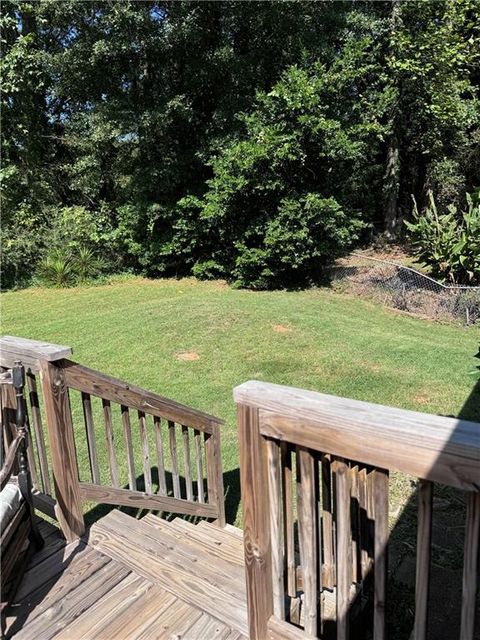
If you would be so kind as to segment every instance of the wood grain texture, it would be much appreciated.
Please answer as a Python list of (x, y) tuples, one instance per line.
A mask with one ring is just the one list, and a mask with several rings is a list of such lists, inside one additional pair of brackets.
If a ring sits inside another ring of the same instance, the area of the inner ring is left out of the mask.
[(128, 407), (122, 405), (121, 408), (122, 422), (125, 447), (127, 458), (129, 488), (134, 491), (137, 489), (135, 465), (130, 419)]
[(417, 538), (416, 561), (415, 606), (415, 618), (413, 640), (426, 640), (428, 613), (428, 605), (431, 549), (432, 527), (433, 487), (432, 482), (420, 480), (417, 490)]
[(234, 391), (235, 400), (257, 407), (262, 413), (262, 434), (271, 437), (296, 443), (306, 447), (376, 466), (406, 473), (459, 488), (474, 490), (480, 485), (480, 431), (478, 423), (409, 411), (266, 383), (251, 381), (237, 387)]
[(351, 569), (352, 564), (351, 559), (351, 530), (350, 507), (350, 476), (347, 464), (342, 461), (335, 461), (336, 496), (336, 527), (337, 545), (336, 559), (337, 565), (336, 569), (337, 587), (337, 640), (349, 640), (349, 622), (350, 592), (352, 582)]
[(184, 474), (187, 500), (193, 500), (193, 489), (192, 478), (191, 461), (190, 452), (189, 431), (188, 427), (182, 425), (183, 454), (184, 456)]
[(303, 631), (289, 623), (279, 619), (275, 616), (271, 616), (268, 621), (267, 630), (267, 640), (301, 640), (305, 638), (305, 635)]
[(66, 383), (70, 387), (140, 411), (199, 429), (203, 431), (211, 432), (211, 423), (222, 424), (220, 419), (136, 386), (127, 383), (69, 360), (63, 361)]
[(163, 496), (167, 496), (167, 487), (166, 482), (163, 443), (162, 422), (160, 418), (154, 415), (154, 423), (155, 441), (157, 460), (158, 483), (159, 487), (159, 494)]
[(317, 533), (317, 499), (315, 487), (316, 483), (314, 457), (310, 450), (297, 446), (297, 456), (299, 473), (297, 479), (297, 500), (298, 526), (300, 553), (300, 563), (302, 567), (304, 599), (303, 604), (304, 613), (303, 614), (305, 634), (309, 637), (316, 637), (319, 625), (318, 612), (318, 586)]
[(143, 472), (144, 480), (144, 486), (146, 494), (152, 494), (152, 483), (149, 448), (147, 429), (146, 417), (144, 412), (140, 411), (138, 413), (140, 436), (142, 451)]
[(478, 571), (480, 528), (480, 491), (467, 496), (467, 511), (465, 537), (464, 558), (462, 589), (462, 600), (460, 640), (473, 640), (474, 635), (475, 617), (475, 604), (476, 594), (478, 587)]
[(106, 439), (108, 460), (111, 480), (113, 487), (117, 488), (120, 487), (119, 475), (114, 442), (114, 434), (110, 400), (102, 399), (103, 410)]
[(226, 524), (223, 479), (220, 434), (220, 427), (216, 424), (211, 424), (212, 434), (205, 434), (205, 451), (207, 471), (207, 482), (208, 500), (216, 505), (218, 510), (217, 525), (223, 528)]
[(2, 336), (0, 339), (0, 365), (11, 368), (16, 360), (21, 360), (26, 367), (31, 366), (33, 370), (38, 370), (40, 366), (40, 361), (47, 362), (51, 362), (70, 357), (72, 353), (71, 347), (62, 345), (58, 345), (42, 341), (33, 340), (14, 336)]
[(282, 480), (280, 453), (280, 447), (278, 442), (270, 439), (266, 440), (268, 472), (268, 482), (270, 509), (269, 513), (272, 560), (272, 581), (273, 603), (274, 615), (283, 620), (285, 619), (284, 562), (284, 538), (283, 515)]
[(92, 482), (95, 484), (101, 484), (97, 450), (95, 431), (92, 412), (91, 399), (88, 394), (83, 393), (81, 394), (82, 400), (82, 406), (86, 431), (90, 466)]
[(180, 481), (178, 467), (178, 458), (177, 451), (176, 434), (175, 423), (169, 420), (168, 425), (168, 432), (169, 444), (171, 463), (171, 469), (173, 488), (174, 497), (180, 499), (181, 497)]
[(201, 433), (197, 430), (194, 431), (195, 453), (196, 470), (197, 486), (197, 497), (200, 504), (205, 502), (204, 486), (203, 467), (203, 461), (202, 442)]
[(138, 509), (142, 508), (174, 513), (212, 518), (217, 517), (218, 511), (215, 505), (197, 503), (175, 498), (168, 496), (161, 496), (154, 494), (148, 494), (138, 491), (133, 491), (126, 489), (92, 485), (88, 483), (80, 483), (80, 493), (83, 500), (87, 501), (91, 500), (100, 503), (127, 506)]
[(39, 462), (39, 468), (43, 492), (51, 495), (51, 489), (45, 439), (42, 422), (40, 406), (35, 374), (27, 372), (26, 379), (30, 409), (31, 420), (35, 436), (35, 441)]
[(386, 634), (386, 623), (385, 614), (386, 610), (387, 580), (388, 541), (389, 537), (388, 521), (389, 503), (388, 497), (389, 487), (389, 480), (388, 471), (377, 469), (372, 472), (373, 476), (373, 488), (375, 523), (374, 558), (374, 640), (385, 640)]
[(333, 589), (335, 585), (335, 566), (334, 543), (333, 516), (332, 484), (331, 469), (331, 457), (329, 453), (321, 455), (321, 487), (322, 509), (321, 513), (322, 531), (323, 559), (321, 576), (322, 578), (322, 586), (329, 589)]
[(240, 465), (241, 473), (241, 488), (243, 508), (245, 566), (247, 586), (247, 601), (249, 620), (249, 639), (254, 640), (264, 640), (267, 635), (267, 623), (273, 613), (273, 604), (269, 510), (270, 509), (268, 492), (264, 490), (268, 483), (267, 470), (267, 454), (265, 442), (260, 433), (258, 410), (240, 403), (237, 407), (237, 420), (239, 432)]
[(291, 597), (296, 597), (297, 593), (296, 584), (295, 550), (294, 541), (293, 485), (292, 470), (292, 452), (290, 446), (286, 443), (281, 443), (282, 490), (283, 500), (283, 520), (284, 526), (286, 585), (287, 594)]
[(69, 398), (62, 367), (48, 362), (41, 362), (41, 381), (45, 406), (46, 420), (51, 451), (51, 458), (56, 500), (56, 511), (60, 525), (65, 536), (68, 541), (73, 541), (82, 535), (84, 531), (84, 526), (79, 484), (72, 420)]

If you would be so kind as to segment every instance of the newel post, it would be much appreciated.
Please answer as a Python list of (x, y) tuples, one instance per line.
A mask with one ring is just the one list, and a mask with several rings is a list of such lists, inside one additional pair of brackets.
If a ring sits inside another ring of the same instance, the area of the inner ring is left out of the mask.
[(80, 491), (71, 411), (68, 390), (65, 383), (64, 371), (61, 362), (40, 361), (40, 374), (45, 407), (47, 428), (51, 452), (51, 459), (55, 491), (56, 502), (55, 511), (62, 530), (69, 543), (77, 539), (85, 532)]
[(267, 636), (267, 623), (273, 612), (273, 600), (269, 511), (268, 474), (267, 444), (260, 432), (259, 415), (258, 409), (244, 404), (237, 404), (237, 411), (240, 457), (241, 490), (244, 526), (244, 544), (247, 602), (249, 621), (249, 639), (254, 640), (265, 640)]

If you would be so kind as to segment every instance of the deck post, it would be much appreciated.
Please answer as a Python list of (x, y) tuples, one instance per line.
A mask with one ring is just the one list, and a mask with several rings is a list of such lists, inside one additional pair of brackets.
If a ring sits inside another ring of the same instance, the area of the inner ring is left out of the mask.
[(244, 404), (237, 404), (240, 453), (241, 490), (242, 497), (244, 528), (244, 545), (248, 616), (249, 616), (249, 640), (265, 640), (267, 636), (267, 623), (273, 612), (273, 598), (270, 527), (269, 517), (268, 468), (267, 444), (260, 432), (258, 409)]
[(72, 418), (69, 397), (61, 361), (57, 362), (40, 361), (40, 375), (45, 405), (46, 421), (51, 451), (51, 458), (56, 500), (55, 510), (59, 523), (67, 541), (71, 542), (79, 538), (85, 531), (84, 525), (74, 439)]
[(212, 433), (206, 436), (205, 444), (205, 448), (207, 464), (207, 486), (209, 499), (217, 506), (218, 512), (218, 517), (215, 523), (220, 527), (225, 527), (226, 521), (225, 513), (224, 494), (222, 465), (220, 439), (220, 428), (218, 423), (211, 422)]

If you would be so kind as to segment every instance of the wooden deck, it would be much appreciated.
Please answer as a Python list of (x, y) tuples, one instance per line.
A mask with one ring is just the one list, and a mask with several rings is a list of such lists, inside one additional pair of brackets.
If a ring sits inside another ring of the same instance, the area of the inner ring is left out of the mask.
[(207, 639), (240, 640), (246, 639), (248, 625), (244, 573), (242, 533), (232, 528), (221, 529), (205, 522), (195, 525), (180, 519), (168, 522), (150, 514), (139, 521), (116, 509), (91, 527), (82, 540), (67, 544), (55, 526), (41, 520), (40, 527), (46, 546), (33, 557), (6, 617), (6, 638), (14, 637), (20, 640), (77, 639), (176, 639), (203, 640)]

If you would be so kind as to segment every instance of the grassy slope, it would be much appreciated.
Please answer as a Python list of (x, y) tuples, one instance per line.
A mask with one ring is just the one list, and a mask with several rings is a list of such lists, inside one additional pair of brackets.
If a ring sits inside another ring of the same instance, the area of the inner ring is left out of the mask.
[[(226, 420), (223, 437), (223, 453), (226, 483), (230, 486), (229, 517), (235, 519), (238, 497), (238, 460), (232, 387), (246, 380), (254, 378), (423, 411), (458, 415), (471, 391), (473, 381), (465, 374), (474, 363), (471, 358), (480, 339), (480, 330), (435, 324), (396, 314), (365, 301), (324, 290), (261, 293), (233, 290), (219, 283), (199, 283), (193, 280), (172, 281), (135, 279), (101, 287), (65, 290), (34, 289), (2, 294), (2, 333), (41, 339), (73, 346), (75, 360), (220, 416)], [(198, 352), (199, 360), (179, 361), (175, 355), (184, 352)], [(276, 332), (273, 325), (280, 325), (288, 331)]]

